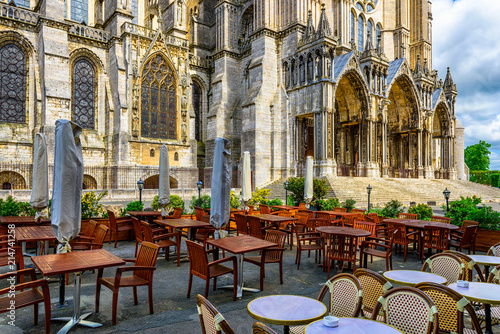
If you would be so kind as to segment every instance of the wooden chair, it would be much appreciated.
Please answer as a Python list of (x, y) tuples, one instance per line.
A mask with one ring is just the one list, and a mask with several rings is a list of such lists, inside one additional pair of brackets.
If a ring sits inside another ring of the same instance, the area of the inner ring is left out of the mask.
[(247, 214), (250, 215), (254, 214), (255, 207), (252, 205), (247, 205), (248, 209), (248, 210)]
[(407, 213), (399, 213), (398, 216), (399, 219), (409, 219), (416, 220), (418, 219), (418, 215), (417, 214)]
[(354, 227), (354, 223), (357, 218), (358, 220), (358, 217), (356, 216), (346, 216), (342, 218), (342, 226), (346, 227), (350, 227), (352, 228)]
[[(372, 222), (364, 221), (360, 221), (356, 220), (354, 223), (354, 228), (364, 230), (371, 233), (369, 237), (375, 237), (376, 224)], [(365, 241), (367, 237), (359, 237), (358, 240), (358, 244), (359, 246)]]
[[(462, 223), (462, 224), (458, 230), (452, 230), (450, 233), (450, 239), (459, 240), (460, 238), (465, 232), (468, 226), (470, 226), (474, 225), (479, 226), (479, 223), (475, 221), (468, 220), (464, 220)], [(475, 235), (474, 237), (472, 246), (472, 250), (475, 251)]]
[[(210, 237), (214, 238), (214, 236), (216, 228), (213, 226), (208, 226), (210, 227), (206, 227), (197, 229), (194, 238), (194, 240), (203, 244), (206, 249), (207, 247), (207, 241)], [(210, 215), (208, 214), (204, 214), (201, 221), (208, 223), (210, 223)]]
[(324, 226), (331, 226), (331, 222), (325, 219), (321, 218), (309, 218), (307, 221), (307, 227), (308, 231), (315, 232), (317, 227)]
[[(206, 280), (205, 291), (205, 299), (208, 295), (210, 279), (213, 278), (213, 290), (216, 290), (216, 282), (217, 277), (225, 274), (232, 273), (234, 278), (233, 300), (236, 300), (237, 286), (237, 279), (238, 275), (237, 270), (237, 260), (235, 256), (220, 259), (209, 263), (207, 253), (215, 253), (212, 251), (208, 251), (201, 245), (195, 242), (186, 239), (186, 244), (188, 252), (190, 268), (189, 273), (189, 281), (188, 285), (187, 298), (191, 297), (190, 296), (193, 275), (205, 280)], [(220, 263), (233, 261), (233, 268), (226, 267)]]
[(376, 225), (376, 229), (382, 228), (384, 224), (383, 225), (380, 221), (380, 219), (377, 213), (368, 213), (365, 217), (366, 219), (375, 223)]
[(475, 239), (479, 225), (471, 225), (466, 227), (465, 232), (462, 234), (456, 235), (456, 238), (450, 238), (449, 243), (449, 247), (454, 247), (461, 253), (463, 248), (468, 248), (468, 254), (471, 254), (471, 249), (475, 255), (474, 244), (475, 246)]
[(456, 256), (461, 259), (464, 265), (464, 273), (462, 279), (466, 281), (472, 282), (476, 279), (481, 282), (487, 282), (480, 268), (474, 260), (462, 252), (450, 250), (447, 250), (442, 253), (450, 253)]
[(198, 294), (197, 297), (197, 307), (203, 334), (235, 334), (235, 333), (224, 318), (219, 312), (207, 299), (202, 296)]
[(500, 242), (499, 242), (490, 247), (490, 248), (487, 253), (488, 256), (495, 256), (500, 257)]
[[(363, 293), (363, 303), (361, 313), (361, 317), (368, 319), (372, 319), (374, 309), (377, 302), (379, 298), (389, 290), (393, 288), (392, 284), (386, 280), (383, 276), (373, 271), (368, 269), (360, 268), (355, 271), (354, 275), (360, 283)], [(383, 321), (383, 314), (379, 314), (376, 318), (377, 321)]]
[(270, 228), (262, 227), (262, 222), (261, 224), (260, 218), (253, 216), (246, 216), (247, 224), (248, 222), (248, 227), (249, 235), (257, 238), (264, 239), (265, 231), (266, 231)]
[(325, 226), (330, 226), (332, 225), (332, 221), (331, 216), (329, 213), (320, 211), (317, 211), (316, 214), (316, 218), (319, 219), (325, 220), (327, 221), (327, 225)]
[(196, 218), (194, 218), (198, 221), (201, 221), (204, 214), (205, 214), (205, 210), (203, 208), (199, 207), (196, 207), (195, 205), (194, 209)]
[(97, 249), (101, 249), (103, 246), (104, 241), (109, 229), (108, 227), (103, 224), (99, 224), (96, 229), (95, 232), (94, 238), (90, 241), (79, 241), (71, 242), (70, 244), (72, 248), (73, 251), (86, 250)]
[(135, 239), (136, 239), (135, 244), (135, 251), (134, 256), (137, 256), (138, 246), (144, 240), (142, 228), (140, 220), (134, 217), (132, 217), (132, 221), (134, 229)]
[[(287, 234), (288, 238), (288, 243), (290, 246), (290, 250), (292, 250), (293, 244), (293, 226), (294, 226), (292, 221), (288, 222), (287, 226), (283, 227), (280, 226), (279, 230)], [(293, 213), (292, 212), (283, 210), (284, 211), (278, 211), (277, 214), (278, 216), (291, 218), (293, 217)]]
[[(500, 284), (500, 265), (499, 265), (491, 271), (487, 280), (487, 283), (498, 284)], [(500, 324), (500, 306), (496, 305), (491, 305), (491, 316), (492, 324)], [(477, 318), (482, 321), (485, 321), (486, 317), (484, 308), (481, 309), (477, 311), (476, 312)]]
[(269, 263), (279, 263), (280, 280), (280, 284), (283, 284), (283, 256), (284, 246), (286, 235), (284, 232), (273, 230), (268, 230), (265, 237), (265, 240), (278, 244), (278, 246), (270, 248), (263, 249), (261, 255), (257, 256), (249, 257), (244, 257), (244, 261), (251, 263), (260, 267), (260, 290), (263, 291), (263, 285), (265, 274), (265, 265)]
[(299, 209), (298, 212), (299, 213), (304, 213), (308, 214), (309, 218), (315, 218), (315, 211), (303, 209)]
[(117, 246), (118, 234), (120, 232), (128, 232), (128, 240), (130, 241), (132, 233), (134, 229), (133, 224), (131, 219), (127, 217), (117, 219), (113, 211), (107, 210), (108, 215), (109, 219), (111, 235), (108, 241), (108, 245), (110, 243), (114, 232), (115, 239), (115, 243), (114, 248), (118, 247)]
[(342, 271), (344, 262), (353, 263), (353, 272), (356, 268), (357, 242), (358, 237), (347, 234), (342, 234), (328, 235), (327, 243), (326, 252), (324, 257), (326, 261), (327, 269), (327, 277), (330, 277), (330, 269), (332, 261), (339, 261), (339, 272)]
[[(0, 313), (11, 312), (11, 302), (14, 301), (15, 310), (32, 305), (34, 306), (33, 310), (34, 318), (34, 325), (38, 325), (39, 304), (44, 303), (45, 319), (45, 333), (50, 333), (51, 312), (50, 291), (49, 293), (48, 281), (44, 279), (37, 280), (36, 273), (34, 268), (31, 268), (10, 272), (0, 275), (0, 282), (8, 282), (7, 279), (14, 277), (16, 277), (16, 281), (22, 282), (17, 284), (9, 283), (7, 287), (0, 290), (0, 298)], [(24, 275), (29, 275), (31, 281), (27, 282), (24, 282)], [(17, 319), (18, 314), (15, 315)]]
[[(393, 230), (388, 232), (388, 237), (387, 239), (372, 237), (367, 237), (365, 241), (361, 244), (360, 251), (360, 267), (366, 268), (368, 263), (367, 258), (368, 255), (383, 258), (385, 258), (386, 266), (386, 271), (392, 270), (392, 248), (395, 236), (398, 232), (397, 230)], [(384, 250), (377, 249), (377, 247), (382, 247)]]
[(173, 212), (172, 215), (164, 216), (162, 216), (162, 219), (180, 219), (182, 216), (182, 212), (183, 214), (184, 209), (179, 207), (175, 207)]
[(346, 213), (347, 212), (347, 208), (337, 207), (336, 206), (333, 210), (333, 211), (338, 212), (342, 212)]
[(387, 223), (388, 229), (391, 230), (397, 230), (394, 240), (395, 245), (399, 246), (399, 248), (404, 247), (404, 257), (403, 261), (406, 262), (406, 260), (408, 249), (408, 245), (411, 244), (416, 245), (419, 233), (419, 231), (415, 231), (410, 233), (408, 233), (404, 224), (398, 223)]
[(428, 254), (431, 255), (432, 253), (432, 249), (440, 250), (443, 251), (449, 249), (449, 229), (444, 227), (428, 225), (424, 225), (422, 248), (420, 253), (421, 255), (421, 260), (423, 264), (424, 251), (426, 247), (428, 250)]
[[(433, 301), (439, 315), (439, 322), (438, 326), (441, 333), (458, 333), (456, 334), (475, 333), (481, 334), (483, 333), (473, 307), (467, 299), (460, 294), (444, 285), (428, 282), (424, 282), (416, 285), (415, 288), (422, 291)], [(474, 329), (466, 329), (464, 325), (464, 310), (470, 315), (470, 321)]]
[[(9, 266), (9, 271), (13, 271), (10, 270), (13, 260), (14, 260), (16, 268), (19, 271), (24, 269), (24, 258), (21, 247), (16, 245), (12, 248), (12, 239), (9, 240), (9, 235), (2, 235), (0, 238), (0, 267)], [(24, 275), (20, 275), (18, 278), (20, 283), (24, 283)]]
[[(310, 255), (311, 250), (315, 252), (315, 262), (321, 261), (321, 253), (324, 247), (323, 239), (319, 232), (306, 232), (306, 225), (295, 223), (294, 230), (297, 242), (297, 246), (295, 262), (297, 265), (297, 270), (299, 270), (302, 252), (307, 250)], [(319, 254), (319, 260), (318, 257), (318, 252)]]
[[(165, 230), (166, 233), (162, 234), (153, 235), (153, 231), (150, 225), (146, 221), (141, 221), (142, 230), (143, 230), (144, 241), (156, 244), (161, 250), (162, 247), (165, 251), (165, 258), (168, 262), (169, 258), (169, 250), (171, 246), (175, 246), (177, 255), (177, 266), (180, 266), (180, 249), (181, 237), (179, 231), (169, 233)], [(175, 241), (170, 239), (171, 238), (175, 238)]]
[(299, 209), (307, 209), (306, 204), (307, 203), (299, 203)]
[(449, 224), (450, 222), (451, 224), (451, 218), (439, 216), (432, 216), (431, 219), (431, 221), (445, 223)]
[(76, 241), (92, 241), (94, 238), (94, 234), (98, 224), (95, 220), (90, 220), (87, 225), (85, 231), (79, 233), (77, 237), (73, 240)]
[(447, 280), (447, 285), (451, 284), (463, 279), (465, 270), (464, 269), (464, 265), (461, 259), (449, 252), (444, 253), (436, 254), (426, 260), (422, 267), (421, 271), (426, 271), (428, 268), (431, 273), (437, 274), (446, 278)]
[(365, 215), (365, 212), (367, 212), (363, 209), (359, 209), (355, 208), (351, 210), (351, 213), (357, 213)]
[(263, 214), (271, 214), (271, 210), (270, 206), (263, 204), (259, 204), (260, 213)]
[(385, 323), (390, 325), (398, 329), (404, 333), (421, 334), (437, 334), (439, 329), (439, 318), (436, 307), (430, 298), (421, 290), (410, 287), (399, 287), (388, 290), (377, 302), (372, 315), (374, 321), (379, 315), (382, 312)]
[(252, 334), (277, 334), (277, 332), (276, 332), (266, 325), (260, 322), (255, 322), (252, 327)]
[(248, 231), (248, 226), (246, 218), (247, 217), (243, 214), (236, 214), (234, 215), (237, 229), (236, 231), (238, 236), (239, 235), (241, 234), (245, 235), (249, 234)]
[(309, 218), (309, 214), (305, 212), (299, 212), (295, 214), (295, 218), (298, 218), (299, 220), (295, 222), (295, 226), (297, 224), (301, 224), (305, 226), (307, 226), (307, 222)]
[[(153, 305), (153, 272), (156, 268), (155, 266), (159, 251), (159, 247), (151, 242), (143, 241), (139, 249), (137, 259), (124, 259), (124, 261), (135, 264), (131, 266), (118, 267), (114, 277), (103, 277), (103, 269), (98, 270), (96, 286), (95, 307), (95, 311), (99, 313), (99, 308), (101, 284), (113, 291), (112, 306), (112, 325), (116, 325), (117, 315), (117, 309), (119, 289), (123, 287), (133, 287), (134, 304), (138, 305), (137, 294), (137, 286), (148, 286), (148, 295), (150, 314), (154, 314)], [(132, 276), (122, 277), (122, 273), (132, 271)]]

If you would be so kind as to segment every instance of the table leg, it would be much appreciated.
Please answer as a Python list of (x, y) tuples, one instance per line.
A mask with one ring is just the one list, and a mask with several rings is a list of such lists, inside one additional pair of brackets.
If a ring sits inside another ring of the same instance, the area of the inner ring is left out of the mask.
[(97, 323), (85, 320), (89, 316), (93, 313), (91, 312), (81, 315), (80, 314), (80, 300), (81, 294), (80, 290), (81, 286), (81, 272), (75, 272), (74, 293), (74, 312), (73, 317), (66, 317), (54, 318), (50, 320), (63, 321), (69, 321), (57, 334), (65, 334), (72, 328), (77, 324), (93, 328), (102, 326), (102, 324)]
[(289, 331), (289, 327), (290, 326), (286, 325), (284, 327), (284, 334), (289, 334), (290, 330)]
[[(485, 321), (486, 325), (485, 332), (487, 334), (493, 334), (492, 327), (491, 313), (491, 309), (490, 304), (485, 304)], [(489, 274), (489, 266), (485, 265), (485, 279), (488, 280)]]
[[(261, 292), (259, 291), (261, 290), (252, 288), (244, 287), (243, 272), (243, 268), (244, 260), (243, 254), (236, 254), (237, 260), (238, 281), (237, 288), (237, 298), (241, 298), (243, 294), (243, 291), (256, 292)], [(232, 285), (225, 285), (227, 286), (223, 286), (220, 288), (228, 289), (232, 289), (235, 287)]]
[(43, 254), (48, 255), (49, 253), (49, 251), (50, 241), (46, 240), (45, 242), (44, 240), (44, 249), (45, 253)]

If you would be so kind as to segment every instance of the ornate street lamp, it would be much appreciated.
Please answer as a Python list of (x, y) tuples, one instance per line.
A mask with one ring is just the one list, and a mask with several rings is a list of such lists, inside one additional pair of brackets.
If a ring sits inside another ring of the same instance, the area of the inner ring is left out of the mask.
[(446, 200), (446, 209), (448, 213), (449, 210), (449, 204), (450, 192), (446, 187), (445, 191), (443, 191), (444, 196)]
[(368, 187), (365, 189), (367, 189), (368, 197), (368, 213), (370, 210), (370, 196), (372, 188), (369, 184)]
[(287, 193), (289, 188), (289, 184), (288, 179), (287, 182), (286, 180), (284, 184), (285, 190), (286, 191), (285, 194), (286, 194), (285, 197), (285, 205), (288, 205), (288, 197)]
[(198, 206), (201, 206), (201, 191), (203, 184), (203, 183), (200, 179), (197, 183), (197, 188), (199, 193), (199, 197)]
[(137, 180), (137, 184), (139, 191), (139, 201), (142, 205), (142, 191), (144, 188), (144, 182), (141, 178), (138, 182)]

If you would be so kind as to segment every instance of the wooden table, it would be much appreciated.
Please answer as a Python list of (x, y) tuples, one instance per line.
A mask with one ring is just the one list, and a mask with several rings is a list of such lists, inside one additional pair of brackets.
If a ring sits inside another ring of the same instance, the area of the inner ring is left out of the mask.
[(264, 214), (257, 214), (252, 216), (257, 217), (263, 221), (268, 222), (277, 228), (279, 228), (282, 223), (288, 223), (299, 220), (298, 218), (288, 217), (283, 217), (278, 215)]
[[(240, 236), (229, 237), (218, 239), (208, 239), (206, 243), (215, 247), (236, 255), (237, 259), (238, 280), (237, 295), (238, 299), (242, 297), (243, 290), (253, 292), (258, 292), (261, 290), (244, 287), (243, 274), (243, 254), (247, 252), (255, 251), (278, 246), (278, 244), (247, 235), (238, 235)], [(222, 287), (223, 288), (233, 288), (233, 285)]]
[(485, 332), (487, 334), (492, 334), (491, 309), (491, 304), (500, 304), (500, 285), (496, 284), (487, 283), (479, 282), (469, 282), (469, 288), (462, 288), (457, 286), (457, 283), (450, 284), (448, 287), (455, 291), (459, 293), (469, 300), (485, 304), (486, 329)]
[(334, 328), (328, 327), (323, 324), (323, 320), (318, 320), (308, 325), (305, 329), (305, 334), (380, 334), (391, 334), (404, 333), (394, 327), (381, 322), (360, 318), (339, 318), (339, 326)]
[(253, 318), (266, 323), (284, 326), (284, 333), (289, 334), (289, 326), (304, 325), (316, 320), (323, 318), (326, 314), (327, 308), (322, 302), (312, 298), (302, 296), (288, 295), (272, 295), (255, 299), (246, 306), (249, 313)]
[(289, 211), (293, 210), (297, 210), (300, 208), (296, 206), (286, 205), (274, 205), (271, 207), (276, 209)]
[(330, 235), (343, 234), (344, 234), (357, 237), (367, 237), (371, 235), (371, 232), (365, 230), (352, 228), (348, 227), (334, 226), (321, 226), (316, 228), (316, 231)]
[(188, 232), (187, 237), (189, 240), (193, 240), (195, 235), (194, 231), (198, 228), (212, 227), (213, 226), (209, 223), (204, 222), (191, 219), (161, 219), (163, 220), (157, 219), (159, 220), (154, 220), (155, 223), (169, 227), (173, 228), (178, 229), (188, 228)]
[(396, 284), (408, 286), (414, 286), (417, 284), (424, 282), (430, 282), (440, 284), (446, 284), (447, 282), (446, 278), (439, 275), (427, 272), (412, 270), (391, 270), (383, 273), (383, 276), (389, 281)]
[(42, 274), (44, 276), (62, 275), (68, 273), (75, 273), (74, 290), (74, 312), (72, 317), (53, 318), (52, 320), (63, 321), (69, 321), (57, 334), (67, 333), (71, 328), (78, 324), (94, 328), (103, 325), (85, 320), (92, 312), (80, 315), (80, 304), (81, 272), (87, 270), (98, 269), (116, 266), (124, 265), (126, 262), (103, 249), (94, 250), (80, 251), (68, 253), (53, 254), (33, 257), (32, 261)]
[(341, 218), (348, 217), (357, 216), (360, 214), (358, 213), (347, 212), (335, 211), (319, 211), (317, 212), (327, 213), (331, 215), (331, 216), (335, 216)]
[(482, 265), (485, 267), (485, 280), (487, 280), (489, 275), (489, 267), (492, 266), (500, 265), (500, 257), (483, 255), (468, 255), (471, 259), (475, 261), (477, 264)]
[[(0, 216), (0, 234), (6, 234), (7, 232), (8, 225), (15, 225), (15, 228), (26, 226), (36, 226), (37, 222), (34, 218), (34, 216), (27, 216), (23, 217), (19, 216)], [(41, 219), (39, 223), (41, 225), (50, 225), (51, 219)]]
[(33, 226), (15, 227), (15, 237), (17, 242), (21, 243), (23, 255), (32, 256), (31, 254), (26, 254), (26, 242), (32, 241), (37, 243), (37, 250), (36, 255), (40, 255), (41, 251), (39, 246), (41, 241), (45, 241), (45, 254), (48, 254), (50, 241), (58, 241), (54, 234), (51, 226), (38, 226)]
[(149, 224), (150, 223), (151, 223), (155, 217), (161, 217), (161, 212), (155, 211), (127, 211), (126, 213), (139, 219), (147, 219)]

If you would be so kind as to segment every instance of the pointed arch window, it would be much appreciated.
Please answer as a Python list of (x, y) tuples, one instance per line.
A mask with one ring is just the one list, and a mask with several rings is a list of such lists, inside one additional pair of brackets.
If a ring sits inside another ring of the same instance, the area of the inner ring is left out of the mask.
[[(376, 27), (376, 37), (378, 41), (378, 37), (380, 36), (381, 38), (381, 28), (380, 24), (377, 24)], [(378, 48), (378, 45), (377, 46)]]
[(88, 0), (71, 0), (71, 20), (75, 21), (79, 23), (85, 22), (86, 25), (88, 22)]
[(195, 115), (195, 139), (198, 141), (202, 140), (202, 136), (201, 119), (202, 96), (201, 94), (202, 90), (199, 84), (198, 83), (193, 81), (192, 86), (192, 103)]
[(358, 21), (358, 51), (363, 51), (364, 47), (364, 18), (360, 15), (359, 14)]
[(95, 109), (96, 75), (94, 67), (90, 61), (84, 58), (83, 58), (76, 61), (73, 67), (72, 103), (73, 117), (73, 121), (84, 129), (95, 129)]
[(177, 139), (177, 114), (176, 91), (176, 81), (172, 70), (166, 59), (160, 54), (155, 54), (145, 65), (142, 71), (141, 96), (141, 135), (144, 137), (166, 139)]
[(373, 22), (370, 20), (368, 20), (367, 23), (367, 42), (369, 37), (371, 45), (375, 45), (373, 43)]
[(351, 10), (351, 41), (355, 41), (355, 27), (356, 19), (354, 14)]
[(17, 123), (25, 123), (26, 119), (26, 92), (27, 85), (26, 74), (27, 62), (25, 53), (16, 45), (12, 43), (4, 45), (0, 49), (0, 122)]
[(132, 13), (134, 17), (132, 20), (132, 23), (137, 24), (138, 24), (138, 6), (139, 8), (138, 0), (132, 0), (131, 5), (132, 9)]

